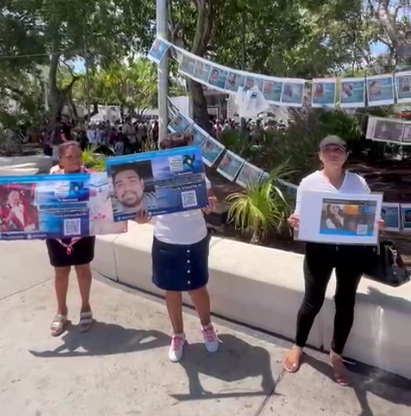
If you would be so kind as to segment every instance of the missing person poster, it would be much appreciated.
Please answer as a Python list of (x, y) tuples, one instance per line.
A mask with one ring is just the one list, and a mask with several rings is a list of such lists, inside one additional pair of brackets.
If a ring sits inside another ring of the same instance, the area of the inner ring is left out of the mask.
[(207, 189), (201, 151), (196, 145), (171, 149), (123, 156), (106, 159), (106, 165), (110, 188), (110, 197), (113, 210), (114, 221), (122, 221), (135, 218), (138, 213), (145, 212), (150, 216), (154, 216), (204, 208), (208, 204)]
[(109, 188), (107, 174), (102, 173), (63, 175), (53, 175), (4, 177), (0, 177), (0, 240), (29, 240), (36, 239), (84, 237), (94, 235), (117, 234), (127, 232), (127, 222), (114, 222), (111, 202), (109, 198)]
[(301, 209), (299, 229), (297, 238), (302, 241), (311, 242), (341, 244), (363, 244), (376, 245), (378, 242), (378, 220), (380, 219), (382, 203), (382, 194), (342, 194), (334, 195), (330, 193), (312, 192), (303, 192), (301, 196)]
[(89, 207), (90, 191), (90, 174), (74, 174), (72, 175), (50, 175), (15, 177), (0, 177), (0, 240), (7, 240), (59, 238), (81, 237), (90, 235)]

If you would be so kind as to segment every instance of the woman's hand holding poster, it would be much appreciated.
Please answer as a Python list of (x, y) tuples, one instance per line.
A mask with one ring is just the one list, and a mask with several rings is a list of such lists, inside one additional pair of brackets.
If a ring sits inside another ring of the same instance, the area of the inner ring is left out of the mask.
[(331, 193), (311, 192), (303, 192), (301, 195), (301, 208), (298, 234), (296, 238), (302, 241), (323, 243), (377, 245), (378, 241), (379, 222), (381, 214), (382, 198), (382, 194), (342, 194), (336, 195)]

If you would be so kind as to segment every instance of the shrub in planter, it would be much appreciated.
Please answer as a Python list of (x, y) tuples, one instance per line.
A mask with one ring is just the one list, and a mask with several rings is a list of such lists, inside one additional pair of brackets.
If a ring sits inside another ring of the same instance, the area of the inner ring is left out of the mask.
[(82, 156), (83, 164), (85, 167), (94, 171), (100, 172), (104, 172), (106, 170), (105, 167), (105, 158), (102, 154), (96, 153), (98, 147), (93, 145), (87, 148), (82, 152)]
[(232, 194), (227, 197), (228, 211), (228, 221), (234, 224), (235, 228), (245, 234), (250, 236), (250, 242), (254, 244), (262, 241), (273, 231), (278, 233), (282, 231), (288, 217), (290, 209), (287, 200), (279, 186), (278, 181), (282, 176), (286, 175), (284, 163), (271, 172), (269, 178), (258, 184), (251, 184), (246, 187), (244, 191)]

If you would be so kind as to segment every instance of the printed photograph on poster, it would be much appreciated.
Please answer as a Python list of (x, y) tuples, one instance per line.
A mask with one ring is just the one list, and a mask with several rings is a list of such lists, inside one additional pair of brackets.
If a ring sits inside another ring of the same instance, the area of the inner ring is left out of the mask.
[(208, 133), (195, 124), (194, 123), (188, 131), (192, 134), (193, 138), (193, 145), (200, 146), (201, 146), (208, 136)]
[(340, 104), (342, 108), (360, 108), (365, 107), (365, 93), (366, 89), (365, 84), (365, 80), (356, 78), (345, 78), (340, 81), (339, 93), (340, 97)]
[(335, 107), (336, 95), (336, 78), (331, 78), (329, 79), (313, 79), (312, 81), (311, 104), (313, 108), (320, 108), (324, 107), (333, 108)]
[(260, 91), (262, 91), (263, 83), (263, 79), (261, 78), (256, 77), (252, 76), (246, 76), (245, 83), (245, 89), (251, 89), (256, 86)]
[(194, 75), (194, 70), (196, 62), (194, 58), (189, 55), (185, 54), (183, 54), (179, 65), (179, 73), (189, 76), (189, 77)]
[(396, 232), (400, 231), (401, 225), (400, 205), (395, 203), (387, 203), (383, 202), (381, 210), (381, 217), (384, 221), (385, 225), (385, 230), (390, 231), (396, 231)]
[(228, 75), (225, 87), (225, 90), (236, 92), (237, 92), (239, 88), (244, 86), (245, 84), (245, 75), (241, 74), (237, 72), (229, 72)]
[(76, 174), (74, 175), (50, 175), (7, 177), (0, 177), (0, 240), (14, 240), (79, 237), (89, 236), (89, 210), (88, 206), (90, 194), (89, 184), (90, 174)]
[(263, 87), (262, 91), (264, 96), (266, 100), (275, 103), (280, 103), (281, 98), (282, 84), (283, 86), (282, 81), (278, 80), (279, 81), (272, 79), (265, 79), (263, 82)]
[(395, 74), (395, 83), (396, 89), (395, 87), (396, 93), (397, 103), (407, 103), (411, 102), (411, 72), (400, 72)]
[(157, 38), (154, 42), (148, 54), (147, 58), (153, 62), (159, 64), (166, 54), (169, 48), (170, 48), (170, 44), (162, 39), (161, 38)]
[(94, 173), (90, 174), (90, 198), (89, 203), (90, 235), (95, 235), (118, 234), (127, 232), (128, 226), (127, 222), (114, 222), (113, 210), (110, 195), (110, 190), (108, 178), (106, 171), (99, 173)]
[(405, 231), (411, 231), (411, 204), (401, 204), (401, 215), (402, 229)]
[(200, 148), (195, 145), (172, 149), (110, 158), (106, 160), (106, 165), (110, 188), (110, 197), (113, 210), (114, 221), (123, 221), (134, 218), (140, 212), (145, 212), (153, 216), (204, 208), (208, 203), (204, 169)]
[(234, 181), (242, 167), (245, 162), (242, 158), (238, 156), (234, 153), (227, 150), (217, 168), (217, 170), (221, 175), (230, 180)]
[(402, 145), (411, 145), (411, 123), (403, 123), (403, 127)]
[(168, 127), (169, 130), (174, 133), (182, 133), (186, 131), (191, 127), (192, 121), (190, 120), (180, 113), (170, 122), (170, 123)]
[(207, 81), (208, 83), (209, 84), (217, 88), (217, 89), (224, 90), (228, 74), (228, 71), (218, 67), (211, 67), (209, 78)]
[(248, 162), (245, 162), (237, 176), (236, 183), (243, 187), (257, 185), (260, 181), (264, 173), (263, 170), (255, 166)]
[(225, 147), (221, 143), (214, 139), (210, 136), (207, 136), (206, 140), (201, 144), (202, 155), (204, 163), (208, 166), (214, 165), (221, 155), (225, 150)]
[(18, 232), (39, 231), (39, 214), (35, 202), (36, 183), (26, 183), (24, 184), (20, 184), (0, 185), (0, 230), (2, 233), (7, 232)]
[(379, 141), (391, 142), (393, 143), (400, 144), (402, 140), (403, 134), (403, 130), (404, 124), (400, 121), (390, 121), (386, 119), (376, 119), (374, 131), (373, 139)]
[(211, 67), (210, 65), (202, 61), (198, 60), (197, 59), (195, 66), (194, 74), (194, 78), (195, 78), (201, 81), (207, 82), (209, 75)]
[(372, 76), (367, 78), (367, 86), (368, 106), (377, 106), (394, 104), (394, 91), (393, 78), (392, 74), (388, 74), (384, 75)]
[(376, 245), (378, 242), (378, 221), (380, 217), (382, 202), (382, 194), (369, 194), (365, 195), (357, 194), (345, 194), (342, 199), (342, 195), (332, 195), (326, 192), (303, 192), (301, 195), (301, 205), (300, 222), (297, 240), (323, 243), (346, 244), (365, 244)]
[(281, 104), (285, 106), (294, 107), (301, 107), (303, 103), (304, 97), (304, 90), (305, 80), (296, 80), (286, 79), (283, 83), (282, 91), (281, 96)]

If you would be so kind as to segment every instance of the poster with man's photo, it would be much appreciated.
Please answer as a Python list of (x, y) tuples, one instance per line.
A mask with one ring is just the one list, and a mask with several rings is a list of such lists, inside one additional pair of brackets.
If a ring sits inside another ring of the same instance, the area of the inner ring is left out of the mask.
[(318, 192), (307, 192), (302, 192), (301, 199), (300, 224), (297, 238), (302, 241), (307, 241), (323, 243), (346, 244), (365, 244), (376, 245), (378, 241), (378, 222), (381, 217), (382, 198), (382, 194), (349, 194), (331, 195), (330, 193)]
[(110, 187), (110, 197), (113, 209), (114, 221), (121, 221), (133, 219), (140, 214), (145, 214), (149, 216), (154, 216), (204, 208), (208, 204), (207, 189), (201, 151), (198, 146), (188, 146), (171, 149), (110, 158), (106, 160), (106, 166)]

